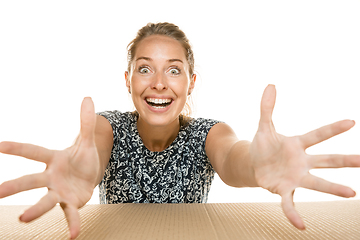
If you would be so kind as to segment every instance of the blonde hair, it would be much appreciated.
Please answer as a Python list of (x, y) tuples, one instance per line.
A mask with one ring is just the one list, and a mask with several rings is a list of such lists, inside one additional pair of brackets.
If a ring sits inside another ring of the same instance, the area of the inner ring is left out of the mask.
[[(131, 73), (131, 65), (134, 59), (137, 47), (140, 41), (149, 36), (154, 35), (161, 35), (170, 37), (178, 41), (184, 47), (185, 53), (186, 58), (189, 65), (189, 76), (192, 77), (194, 73), (194, 55), (190, 43), (188, 39), (183, 31), (179, 29), (179, 27), (171, 23), (165, 22), (160, 23), (149, 23), (143, 27), (137, 32), (137, 36), (129, 43), (127, 47), (128, 53), (127, 57), (128, 67), (128, 72)], [(181, 114), (189, 118), (192, 113), (192, 108), (193, 104), (191, 95), (188, 97), (184, 107)]]

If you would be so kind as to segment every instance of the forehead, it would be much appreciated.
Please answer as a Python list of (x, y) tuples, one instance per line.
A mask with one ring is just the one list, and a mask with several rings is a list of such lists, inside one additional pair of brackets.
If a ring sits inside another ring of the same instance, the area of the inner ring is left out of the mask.
[(152, 59), (164, 59), (166, 60), (171, 59), (175, 59), (175, 58), (183, 60), (185, 62), (186, 58), (185, 54), (185, 50), (179, 41), (167, 36), (155, 35), (147, 37), (138, 43), (135, 55), (135, 60), (140, 57), (148, 57)]

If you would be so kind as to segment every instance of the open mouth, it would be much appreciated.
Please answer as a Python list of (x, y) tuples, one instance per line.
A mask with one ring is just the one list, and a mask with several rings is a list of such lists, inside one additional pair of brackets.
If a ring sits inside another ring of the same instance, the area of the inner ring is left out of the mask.
[(147, 98), (145, 99), (148, 105), (157, 109), (165, 108), (170, 105), (173, 101), (172, 99), (165, 99), (151, 98)]

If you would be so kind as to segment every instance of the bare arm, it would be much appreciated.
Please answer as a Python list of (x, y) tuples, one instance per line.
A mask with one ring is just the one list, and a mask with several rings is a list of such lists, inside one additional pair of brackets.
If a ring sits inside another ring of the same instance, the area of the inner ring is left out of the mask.
[(234, 187), (257, 187), (258, 185), (255, 180), (254, 171), (251, 165), (249, 154), (250, 141), (239, 141), (234, 132), (226, 123), (219, 123), (212, 127), (208, 134), (205, 148), (212, 165), (224, 183)]
[[(95, 181), (94, 186), (95, 187), (100, 183), (103, 177), (104, 173), (109, 161), (113, 144), (113, 134), (111, 125), (105, 117), (98, 115), (96, 115), (95, 138), (95, 143), (97, 151), (99, 158), (99, 169), (98, 173), (95, 177)], [(79, 135), (76, 139), (74, 145), (77, 145), (81, 135), (79, 133)]]
[(279, 194), (282, 198), (282, 208), (286, 216), (293, 225), (300, 229), (306, 228), (295, 208), (293, 202), (293, 193), (297, 187), (301, 187), (323, 192), (343, 197), (352, 197), (356, 194), (351, 188), (324, 180), (310, 174), (309, 170), (315, 168), (360, 167), (360, 155), (320, 155), (316, 156), (308, 155), (305, 151), (307, 148), (319, 143), (348, 130), (354, 126), (354, 121), (348, 120), (340, 121), (320, 128), (300, 136), (286, 137), (276, 132), (272, 120), (272, 114), (275, 103), (275, 99), (276, 95), (275, 86), (269, 85), (264, 92), (261, 103), (261, 115), (258, 130), (252, 142), (238, 141), (234, 133), (231, 128), (224, 124), (215, 125), (209, 132), (206, 144), (206, 151), (211, 163), (223, 181), (229, 185), (238, 187), (245, 186), (259, 186), (268, 190), (273, 193)]
[(110, 123), (103, 117), (95, 115), (93, 101), (89, 98), (85, 98), (82, 104), (81, 111), (81, 127), (79, 136), (72, 146), (61, 151), (48, 149), (34, 145), (12, 142), (0, 142), (0, 152), (19, 156), (45, 163), (47, 166), (45, 172), (28, 175), (12, 180), (5, 182), (0, 185), (0, 199), (23, 191), (44, 187), (48, 187), (48, 193), (33, 206), (28, 209), (20, 216), (20, 220), (24, 222), (29, 222), (41, 216), (59, 203), (64, 212), (68, 222), (71, 237), (74, 238), (80, 233), (80, 218), (78, 209), (87, 203), (91, 198), (94, 188), (101, 180), (110, 157), (113, 143), (113, 138), (112, 129)]
[(104, 173), (109, 161), (113, 145), (113, 131), (111, 126), (107, 119), (103, 116), (97, 115), (96, 118), (95, 138), (95, 142), (97, 149), (99, 157), (100, 162), (99, 167), (99, 174), (98, 174), (95, 182), (95, 186), (97, 186), (101, 181), (103, 177)]

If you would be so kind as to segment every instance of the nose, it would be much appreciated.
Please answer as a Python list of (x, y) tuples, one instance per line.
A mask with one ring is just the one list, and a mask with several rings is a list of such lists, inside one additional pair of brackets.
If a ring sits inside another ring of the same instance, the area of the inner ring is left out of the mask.
[(166, 90), (168, 88), (167, 84), (167, 80), (165, 75), (161, 73), (158, 73), (154, 74), (152, 83), (151, 84), (151, 89), (155, 89), (159, 91), (164, 90)]

